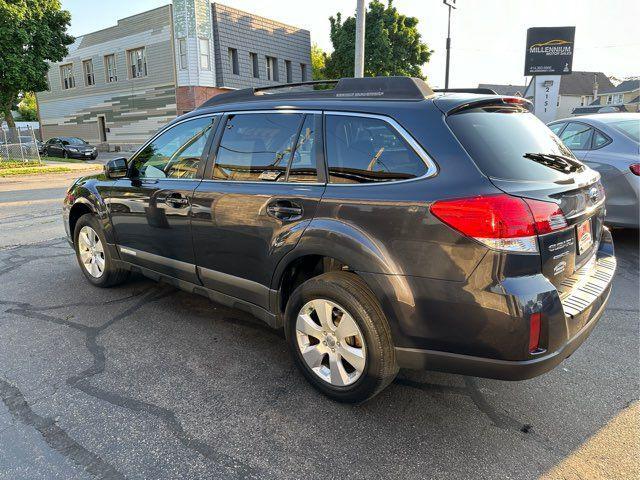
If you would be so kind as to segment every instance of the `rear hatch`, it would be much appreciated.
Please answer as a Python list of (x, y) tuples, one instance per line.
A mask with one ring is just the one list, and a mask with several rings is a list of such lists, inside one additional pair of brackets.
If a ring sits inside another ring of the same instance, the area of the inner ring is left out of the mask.
[(575, 159), (571, 151), (540, 121), (529, 110), (528, 102), (515, 98), (496, 97), (466, 104), (449, 111), (446, 120), (450, 128), (478, 167), (498, 189), (512, 196), (552, 203), (560, 207), (561, 213), (546, 219), (550, 225), (550, 232), (538, 236), (542, 273), (557, 287), (590, 259), (594, 254), (600, 239), (604, 215), (604, 191), (600, 182), (600, 175)]

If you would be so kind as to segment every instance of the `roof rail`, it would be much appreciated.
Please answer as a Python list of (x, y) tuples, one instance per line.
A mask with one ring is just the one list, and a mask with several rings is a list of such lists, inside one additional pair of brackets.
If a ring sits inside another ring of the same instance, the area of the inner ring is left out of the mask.
[(488, 94), (495, 95), (498, 93), (493, 90), (489, 88), (453, 88), (449, 89), (434, 89), (433, 91), (437, 93), (444, 93), (448, 92), (453, 93), (463, 93), (484, 94)]
[[(204, 102), (199, 108), (206, 108), (241, 101), (253, 101), (277, 99), (331, 99), (396, 100), (423, 100), (433, 94), (433, 90), (421, 79), (409, 77), (366, 77), (364, 78), (344, 78), (337, 80), (325, 80), (291, 83), (253, 88), (247, 88), (217, 95)], [(322, 89), (316, 90), (310, 89), (288, 92), (283, 90), (299, 87), (312, 87), (318, 85), (330, 85), (335, 84), (334, 89)]]

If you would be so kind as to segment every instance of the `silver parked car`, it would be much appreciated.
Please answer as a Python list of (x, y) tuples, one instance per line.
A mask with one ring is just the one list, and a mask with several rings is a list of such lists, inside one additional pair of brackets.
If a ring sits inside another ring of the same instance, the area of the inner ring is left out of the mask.
[(601, 174), (602, 180), (606, 193), (606, 223), (618, 227), (638, 228), (640, 220), (639, 204), (640, 190), (640, 113), (604, 113), (562, 119), (550, 123), (549, 128), (572, 150), (576, 157)]

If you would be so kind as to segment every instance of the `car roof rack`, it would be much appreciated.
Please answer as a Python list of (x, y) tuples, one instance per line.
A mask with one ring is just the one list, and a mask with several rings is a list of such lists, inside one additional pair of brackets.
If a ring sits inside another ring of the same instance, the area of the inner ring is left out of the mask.
[[(344, 78), (337, 80), (324, 80), (282, 84), (262, 87), (241, 89), (214, 96), (197, 108), (207, 108), (234, 102), (285, 99), (297, 100), (302, 99), (313, 100), (317, 99), (360, 100), (411, 100), (416, 101), (423, 100), (433, 95), (433, 91), (422, 79), (409, 77), (366, 77), (362, 78)], [(318, 85), (335, 85), (332, 89), (317, 89), (310, 88)], [(296, 91), (283, 91), (297, 87), (311, 87)]]
[(481, 94), (485, 94), (496, 95), (497, 92), (489, 88), (453, 88), (449, 89), (434, 89), (433, 91), (436, 93), (464, 93)]

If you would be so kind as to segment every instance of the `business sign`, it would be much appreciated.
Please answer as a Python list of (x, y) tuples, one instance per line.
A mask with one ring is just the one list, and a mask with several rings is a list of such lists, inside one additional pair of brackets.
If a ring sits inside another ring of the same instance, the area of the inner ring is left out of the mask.
[(553, 76), (540, 75), (536, 75), (534, 79), (534, 113), (542, 122), (547, 123), (556, 119), (560, 81), (561, 77), (557, 75)]
[(572, 73), (572, 61), (574, 49), (574, 45), (575, 27), (534, 27), (527, 30), (526, 54), (525, 59), (525, 76), (546, 75), (564, 75)]

